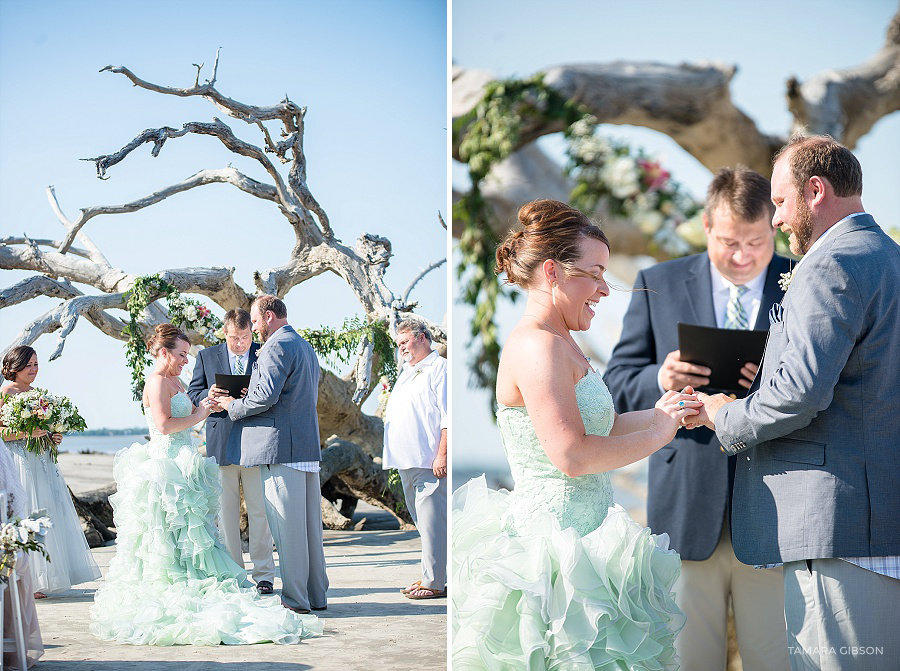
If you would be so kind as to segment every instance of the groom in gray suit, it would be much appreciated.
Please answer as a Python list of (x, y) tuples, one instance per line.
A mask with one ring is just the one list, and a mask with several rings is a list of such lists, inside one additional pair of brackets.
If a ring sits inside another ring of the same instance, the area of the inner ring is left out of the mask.
[(771, 195), (776, 208), (773, 224), (789, 233), (792, 252), (805, 255), (793, 273), (783, 302), (772, 310), (772, 323), (756, 391), (743, 400), (701, 395), (705, 412), (696, 417), (714, 429), (726, 452), (738, 455), (732, 518), (735, 553), (742, 562), (755, 565), (784, 564), (785, 605), (791, 666), (795, 671), (811, 669), (900, 669), (900, 639), (897, 635), (897, 613), (900, 602), (900, 473), (897, 444), (900, 410), (900, 248), (862, 208), (862, 169), (852, 153), (829, 137), (794, 137), (775, 159)]
[(219, 397), (218, 402), (233, 421), (241, 421), (241, 466), (260, 466), (266, 502), (267, 517), (278, 554), (282, 584), (282, 603), (289, 609), (304, 613), (313, 610), (325, 610), (328, 584), (324, 558), (319, 476), (320, 464), (320, 439), (316, 409), (320, 366), (312, 347), (288, 324), (286, 306), (279, 298), (263, 294), (252, 304), (250, 314), (254, 330), (265, 340), (257, 355), (257, 362), (252, 368), (249, 390), (245, 398)]

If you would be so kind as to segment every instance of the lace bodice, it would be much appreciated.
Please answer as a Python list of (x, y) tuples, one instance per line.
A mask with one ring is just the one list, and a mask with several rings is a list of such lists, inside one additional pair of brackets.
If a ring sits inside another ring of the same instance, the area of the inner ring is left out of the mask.
[[(150, 449), (162, 456), (173, 458), (178, 455), (179, 447), (192, 444), (190, 427), (181, 431), (166, 435), (160, 432), (155, 425), (150, 409), (145, 409), (151, 441)], [(171, 399), (170, 405), (171, 417), (186, 417), (191, 414), (193, 406), (187, 395), (183, 392), (178, 392)]]
[[(503, 522), (505, 531), (515, 534), (521, 531), (528, 522), (542, 513), (551, 512), (557, 517), (561, 528), (573, 528), (582, 536), (597, 528), (606, 516), (609, 506), (613, 505), (613, 493), (608, 472), (570, 478), (553, 466), (538, 440), (526, 408), (500, 405), (497, 416), (501, 437), (515, 483), (509, 512)], [(575, 385), (576, 399), (588, 435), (609, 435), (614, 419), (613, 400), (599, 373), (593, 372), (584, 377)]]

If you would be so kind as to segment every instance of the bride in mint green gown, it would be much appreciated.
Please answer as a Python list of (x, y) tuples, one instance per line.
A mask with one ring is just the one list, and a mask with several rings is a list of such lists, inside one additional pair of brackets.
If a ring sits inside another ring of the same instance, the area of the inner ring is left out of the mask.
[(483, 477), (469, 481), (454, 493), (452, 507), (452, 667), (463, 669), (567, 671), (678, 669), (674, 638), (685, 622), (671, 591), (680, 570), (680, 557), (669, 548), (667, 535), (654, 536), (614, 503), (609, 471), (644, 458), (669, 442), (683, 418), (696, 413), (700, 404), (689, 387), (682, 393), (666, 392), (653, 410), (616, 415), (610, 393), (573, 338), (570, 331), (589, 329), (597, 301), (610, 293), (603, 275), (609, 262), (609, 244), (604, 234), (581, 213), (558, 201), (540, 200), (521, 207), (518, 218), (525, 230), (510, 234), (497, 250), (497, 270), (529, 293), (525, 314), (507, 338), (497, 375), (498, 427), (515, 483), (514, 492), (488, 490)]
[(145, 384), (144, 400), (151, 441), (147, 444), (135, 444), (117, 453), (114, 466), (117, 493), (110, 497), (117, 531), (116, 554), (91, 607), (91, 632), (101, 639), (130, 644), (163, 645), (191, 644), (206, 645), (270, 642), (289, 644), (322, 632), (321, 622), (315, 616), (298, 614), (282, 606), (279, 597), (261, 597), (247, 580), (245, 571), (234, 562), (221, 543), (215, 524), (221, 490), (218, 467), (213, 459), (202, 457), (191, 444), (191, 427), (209, 414), (207, 405), (194, 409), (177, 377), (186, 362), (190, 344), (182, 332), (169, 324), (162, 324), (149, 346), (158, 363)]

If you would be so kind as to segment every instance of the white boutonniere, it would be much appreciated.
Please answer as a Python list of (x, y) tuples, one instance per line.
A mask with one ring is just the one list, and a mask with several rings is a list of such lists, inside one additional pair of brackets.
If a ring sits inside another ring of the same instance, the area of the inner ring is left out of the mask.
[(796, 267), (793, 267), (789, 272), (780, 274), (780, 278), (778, 281), (779, 286), (785, 293), (788, 289), (792, 280)]

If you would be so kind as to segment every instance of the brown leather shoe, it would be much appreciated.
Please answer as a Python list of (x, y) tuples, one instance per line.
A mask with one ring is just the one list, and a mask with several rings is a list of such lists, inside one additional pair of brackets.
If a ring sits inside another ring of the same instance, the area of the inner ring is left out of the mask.
[(288, 605), (282, 601), (282, 605), (287, 609), (299, 614), (309, 614), (310, 610), (306, 609), (296, 608)]

